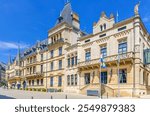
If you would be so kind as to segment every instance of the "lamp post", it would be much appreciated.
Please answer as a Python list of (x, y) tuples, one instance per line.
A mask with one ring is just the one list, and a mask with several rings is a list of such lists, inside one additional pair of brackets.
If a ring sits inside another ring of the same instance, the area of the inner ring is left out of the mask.
[(46, 53), (46, 92), (48, 92), (47, 83), (47, 66), (48, 54), (48, 50)]

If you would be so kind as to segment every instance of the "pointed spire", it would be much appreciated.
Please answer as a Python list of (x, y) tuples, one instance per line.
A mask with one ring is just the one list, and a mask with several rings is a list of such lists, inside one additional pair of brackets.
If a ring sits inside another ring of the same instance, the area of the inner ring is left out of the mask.
[(8, 65), (11, 65), (11, 55), (9, 53), (8, 58)]
[(67, 0), (67, 1), (62, 11), (61, 12), (59, 17), (56, 23), (56, 25), (61, 23), (64, 22), (68, 23), (68, 24), (72, 25), (72, 13), (73, 13), (70, 1)]
[(20, 45), (18, 45), (18, 53), (16, 59), (16, 61), (20, 61)]

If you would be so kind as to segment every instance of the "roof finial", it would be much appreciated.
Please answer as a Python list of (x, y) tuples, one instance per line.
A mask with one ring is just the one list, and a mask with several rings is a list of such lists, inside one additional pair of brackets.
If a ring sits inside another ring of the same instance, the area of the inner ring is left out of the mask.
[(70, 2), (70, 0), (66, 0), (65, 4), (71, 3)]
[(8, 65), (11, 65), (11, 55), (9, 53), (8, 58)]
[(16, 59), (18, 61), (20, 61), (20, 45), (18, 41), (18, 53)]

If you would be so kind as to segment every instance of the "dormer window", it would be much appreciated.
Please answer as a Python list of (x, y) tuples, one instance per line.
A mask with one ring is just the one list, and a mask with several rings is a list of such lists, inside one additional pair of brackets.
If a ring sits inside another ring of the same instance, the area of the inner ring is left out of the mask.
[(104, 25), (100, 25), (100, 31), (106, 30), (106, 24), (102, 24)]

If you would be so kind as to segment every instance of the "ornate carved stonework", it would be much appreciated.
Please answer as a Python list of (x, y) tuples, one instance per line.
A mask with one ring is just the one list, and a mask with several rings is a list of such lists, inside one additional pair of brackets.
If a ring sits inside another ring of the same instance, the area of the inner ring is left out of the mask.
[(135, 52), (140, 52), (140, 45), (135, 45)]

